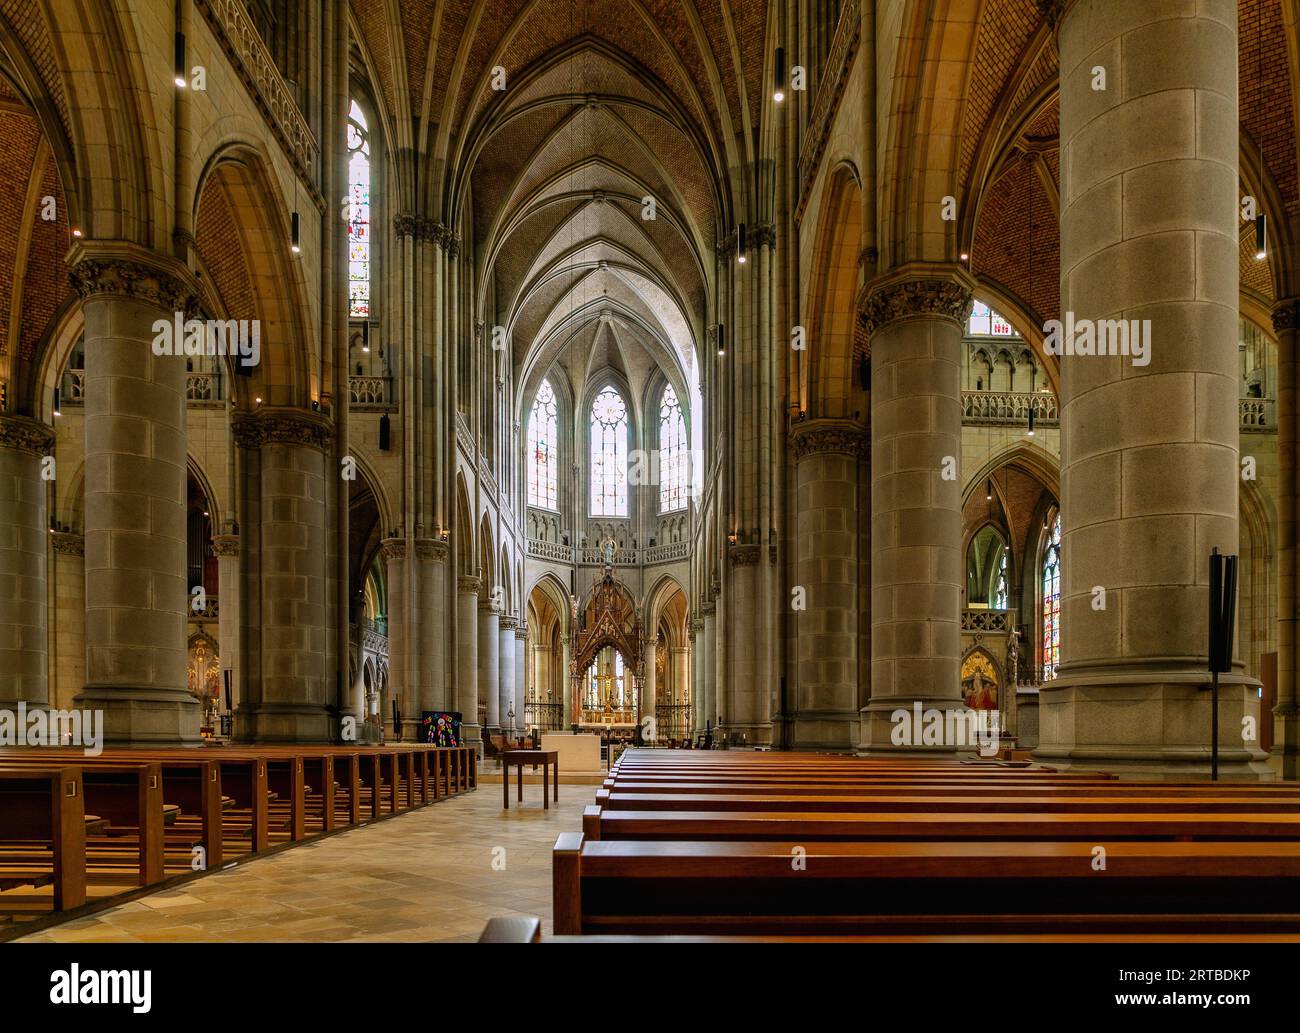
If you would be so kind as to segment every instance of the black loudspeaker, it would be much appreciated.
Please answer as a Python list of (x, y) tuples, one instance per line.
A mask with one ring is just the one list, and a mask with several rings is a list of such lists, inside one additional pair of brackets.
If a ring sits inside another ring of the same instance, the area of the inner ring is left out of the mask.
[(391, 423), (389, 415), (386, 413), (380, 416), (379, 427), (379, 449), (382, 451), (389, 451), (391, 446)]
[(228, 668), (223, 670), (225, 706), (227, 712), (232, 711), (232, 684), (231, 686), (232, 671)]
[(861, 389), (865, 391), (870, 391), (871, 387), (871, 366), (869, 356), (862, 356), (859, 361), (858, 372)]
[(1238, 557), (1220, 555), (1216, 548), (1210, 557), (1209, 618), (1209, 668), (1211, 672), (1226, 673), (1231, 670), (1234, 634)]

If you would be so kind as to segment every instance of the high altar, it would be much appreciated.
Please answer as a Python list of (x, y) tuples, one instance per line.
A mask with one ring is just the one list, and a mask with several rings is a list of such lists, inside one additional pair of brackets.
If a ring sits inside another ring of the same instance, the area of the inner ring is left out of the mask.
[(632, 728), (637, 725), (641, 683), (644, 671), (643, 647), (640, 623), (633, 600), (625, 587), (614, 578), (611, 554), (607, 551), (602, 577), (595, 587), (586, 606), (580, 612), (575, 599), (571, 623), (570, 684), (572, 711), (579, 726), (601, 728)]

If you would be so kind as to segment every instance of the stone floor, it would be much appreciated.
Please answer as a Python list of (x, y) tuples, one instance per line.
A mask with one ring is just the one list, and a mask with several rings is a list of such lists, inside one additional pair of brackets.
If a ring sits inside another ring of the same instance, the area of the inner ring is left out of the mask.
[(559, 832), (580, 830), (582, 809), (594, 800), (594, 788), (562, 788), (560, 802), (543, 811), (540, 790), (528, 790), (521, 808), (512, 789), (510, 810), (502, 810), (500, 783), (369, 826), (348, 831), (37, 933), (13, 942), (339, 942), (474, 942), (490, 917), (526, 914), (542, 917), (544, 933), (551, 932), (551, 850)]

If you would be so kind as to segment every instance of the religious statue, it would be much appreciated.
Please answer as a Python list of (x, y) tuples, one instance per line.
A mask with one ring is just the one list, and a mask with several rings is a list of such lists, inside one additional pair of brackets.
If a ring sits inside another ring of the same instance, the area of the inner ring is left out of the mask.
[(1018, 630), (1013, 627), (1009, 632), (1006, 655), (1006, 667), (1008, 678), (1008, 684), (1013, 687), (1019, 684), (1018, 679), (1019, 635)]
[(602, 544), (603, 562), (606, 567), (613, 567), (614, 559), (616, 548), (615, 539), (611, 536), (604, 540)]

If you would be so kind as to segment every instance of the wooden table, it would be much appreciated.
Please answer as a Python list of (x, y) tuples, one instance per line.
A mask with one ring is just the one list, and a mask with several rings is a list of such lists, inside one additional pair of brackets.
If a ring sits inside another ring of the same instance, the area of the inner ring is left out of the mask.
[(548, 775), (550, 767), (554, 767), (554, 798), (558, 803), (558, 750), (513, 749), (504, 751), (500, 754), (501, 758), (503, 779), (503, 800), (505, 809), (509, 808), (509, 771), (512, 763), (518, 766), (518, 801), (523, 802), (523, 770), (525, 766), (530, 766), (535, 770), (540, 763), (543, 771), (543, 800), (544, 808), (548, 809), (551, 790)]

